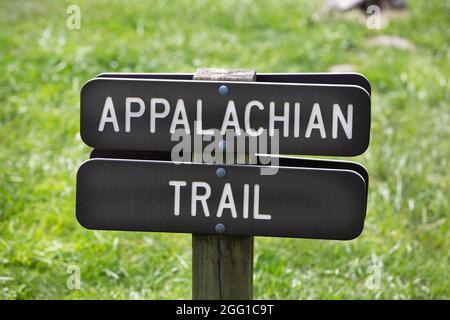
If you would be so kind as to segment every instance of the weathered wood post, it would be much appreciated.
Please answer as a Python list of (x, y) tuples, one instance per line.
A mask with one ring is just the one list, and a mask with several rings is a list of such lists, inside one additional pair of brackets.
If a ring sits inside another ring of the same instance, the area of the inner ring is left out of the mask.
[[(254, 240), (253, 236), (242, 236), (198, 234), (192, 234), (192, 299), (222, 299), (226, 300), (237, 299), (252, 299), (253, 293), (253, 256)], [(219, 69), (199, 68), (194, 76), (194, 80), (235, 81), (256, 81), (256, 72), (252, 70), (235, 70)], [(201, 158), (194, 155), (194, 161)]]

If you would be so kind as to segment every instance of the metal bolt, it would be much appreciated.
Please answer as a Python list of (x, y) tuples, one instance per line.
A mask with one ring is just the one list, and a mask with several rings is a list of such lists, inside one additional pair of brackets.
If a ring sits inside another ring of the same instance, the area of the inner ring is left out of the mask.
[(216, 173), (217, 176), (221, 178), (225, 176), (226, 174), (226, 170), (223, 168), (217, 168)]
[(226, 85), (222, 85), (219, 87), (219, 91), (220, 95), (224, 96), (228, 95), (229, 90), (227, 86)]
[(221, 151), (225, 151), (227, 146), (227, 145), (226, 141), (222, 140), (218, 143), (218, 146)]
[(215, 230), (218, 233), (223, 233), (225, 231), (225, 227), (224, 224), (220, 223), (218, 223), (217, 225), (216, 223)]

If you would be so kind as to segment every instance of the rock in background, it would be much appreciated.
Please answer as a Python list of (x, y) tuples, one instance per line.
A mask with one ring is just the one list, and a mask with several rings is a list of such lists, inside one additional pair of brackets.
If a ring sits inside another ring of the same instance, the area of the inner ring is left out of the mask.
[(378, 5), (382, 10), (389, 9), (406, 9), (406, 0), (327, 0), (326, 6), (330, 9), (336, 9), (341, 11), (345, 11), (353, 9), (358, 8), (365, 10), (371, 5)]

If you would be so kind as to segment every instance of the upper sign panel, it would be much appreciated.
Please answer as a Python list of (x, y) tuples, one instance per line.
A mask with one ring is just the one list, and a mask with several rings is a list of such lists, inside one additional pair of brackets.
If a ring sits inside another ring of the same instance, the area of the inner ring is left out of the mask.
[(99, 149), (156, 151), (169, 151), (180, 142), (172, 137), (176, 129), (191, 134), (197, 133), (207, 136), (213, 128), (224, 134), (228, 130), (233, 130), (237, 135), (246, 133), (252, 136), (266, 134), (270, 137), (279, 134), (279, 154), (354, 156), (362, 153), (368, 148), (370, 129), (370, 95), (364, 88), (354, 85), (297, 84), (270, 82), (225, 82), (155, 79), (97, 78), (85, 83), (81, 93), (81, 136), (85, 143), (92, 147)]

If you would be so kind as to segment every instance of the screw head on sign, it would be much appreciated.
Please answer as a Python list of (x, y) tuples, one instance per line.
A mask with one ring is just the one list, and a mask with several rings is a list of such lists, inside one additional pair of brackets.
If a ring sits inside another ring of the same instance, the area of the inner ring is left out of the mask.
[(216, 223), (215, 230), (218, 233), (223, 233), (225, 231), (225, 227), (224, 224), (220, 223), (218, 223), (217, 225)]
[(222, 85), (219, 87), (219, 91), (220, 95), (224, 96), (228, 95), (229, 90), (227, 86), (226, 85)]
[(216, 173), (217, 176), (221, 178), (225, 176), (226, 174), (226, 170), (223, 168), (217, 168)]

